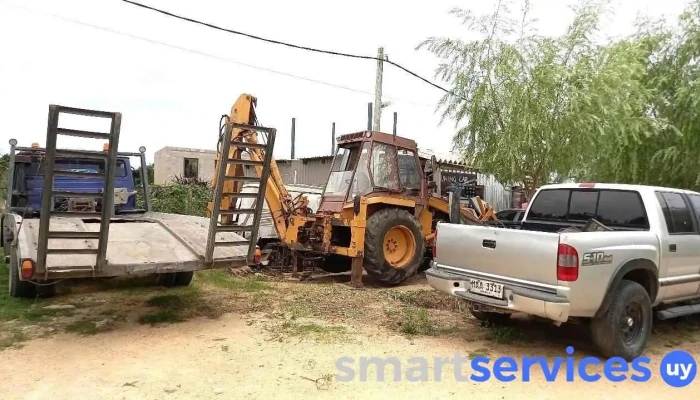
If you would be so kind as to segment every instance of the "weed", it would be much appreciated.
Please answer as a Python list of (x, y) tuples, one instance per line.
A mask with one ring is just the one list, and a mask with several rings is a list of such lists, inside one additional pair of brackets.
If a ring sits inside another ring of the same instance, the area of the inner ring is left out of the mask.
[(499, 343), (504, 344), (508, 344), (524, 340), (524, 336), (523, 332), (515, 327), (511, 326), (495, 324), (490, 323), (486, 323), (484, 326), (488, 329), (487, 339)]
[(171, 309), (176, 308), (183, 308), (183, 300), (179, 295), (171, 294), (166, 295), (161, 295), (152, 297), (147, 300), (146, 304), (153, 307), (167, 308)]
[(401, 320), (399, 323), (399, 330), (406, 335), (434, 335), (437, 331), (433, 322), (429, 317), (426, 309), (414, 307), (410, 307), (405, 310)]
[(341, 326), (331, 326), (323, 325), (313, 322), (308, 322), (302, 323), (292, 320), (285, 320), (281, 325), (270, 328), (268, 330), (277, 336), (274, 338), (280, 338), (285, 335), (300, 337), (310, 337), (316, 340), (330, 342), (341, 338), (345, 338), (348, 332), (346, 328)]
[(166, 323), (174, 323), (183, 321), (184, 319), (181, 315), (176, 312), (165, 310), (167, 311), (160, 311), (148, 313), (143, 315), (138, 318), (138, 322), (142, 324), (156, 325)]
[(491, 351), (487, 348), (480, 348), (470, 352), (468, 356), (469, 359), (473, 359), (479, 357), (487, 357)]
[(296, 301), (292, 301), (287, 303), (284, 303), (282, 307), (285, 313), (289, 314), (291, 319), (295, 319), (308, 317), (312, 315), (311, 309), (309, 305)]
[(78, 334), (87, 335), (93, 335), (98, 333), (99, 331), (94, 321), (90, 320), (80, 320), (82, 321), (77, 321), (67, 325), (65, 328), (67, 332), (70, 332)]

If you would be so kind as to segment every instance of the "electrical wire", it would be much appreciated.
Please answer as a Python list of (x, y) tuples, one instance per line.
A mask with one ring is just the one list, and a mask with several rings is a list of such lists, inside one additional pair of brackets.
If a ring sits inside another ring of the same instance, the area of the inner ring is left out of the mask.
[(217, 30), (247, 37), (253, 39), (298, 49), (325, 54), (345, 57), (359, 59), (382, 61), (387, 63), (400, 69), (414, 77), (442, 91), (451, 95), (456, 96), (453, 92), (438, 85), (395, 62), (385, 59), (380, 59), (374, 56), (359, 55), (329, 50), (319, 49), (261, 37), (256, 35), (221, 27), (213, 24), (197, 20), (179, 15), (160, 9), (130, 0), (122, 0), (123, 2), (171, 17), (200, 25)]
[[(52, 13), (39, 11), (6, 1), (0, 1), (0, 3), (8, 6), (17, 8), (29, 13), (51, 17), (67, 22), (99, 30), (165, 47), (233, 64), (304, 81), (362, 94), (373, 95), (375, 94), (372, 92), (332, 83), (276, 70), (223, 57), (193, 49), (188, 48), (152, 39), (89, 23)], [(403, 102), (420, 107), (429, 107), (433, 109), (434, 105), (427, 104), (388, 95), (383, 95), (385, 99)]]

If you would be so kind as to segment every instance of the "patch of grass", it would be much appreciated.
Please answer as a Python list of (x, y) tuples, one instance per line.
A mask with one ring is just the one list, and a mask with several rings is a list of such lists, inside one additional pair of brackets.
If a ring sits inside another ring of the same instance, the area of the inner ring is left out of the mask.
[(184, 320), (183, 316), (175, 312), (166, 310), (164, 311), (160, 311), (148, 313), (143, 315), (138, 318), (138, 322), (142, 324), (157, 325), (157, 324), (183, 322)]
[(153, 307), (157, 307), (174, 309), (174, 308), (178, 309), (183, 307), (183, 300), (180, 295), (170, 294), (160, 295), (149, 298), (146, 302), (146, 304)]
[(270, 290), (272, 285), (263, 278), (261, 277), (232, 277), (224, 270), (209, 270), (205, 271), (197, 272), (197, 280), (202, 283), (211, 285), (220, 288), (235, 291), (251, 292), (252, 293)]
[(469, 359), (473, 359), (479, 357), (487, 357), (490, 353), (490, 349), (486, 348), (480, 348), (470, 352), (468, 356)]
[(308, 317), (312, 315), (312, 311), (310, 306), (295, 299), (289, 302), (284, 303), (282, 306), (283, 311), (290, 316), (291, 319), (295, 319)]
[(409, 291), (391, 290), (389, 292), (390, 297), (408, 305), (421, 308), (441, 310), (457, 312), (461, 312), (465, 310), (463, 303), (458, 299), (440, 292), (433, 290), (413, 290)]
[(290, 320), (286, 320), (283, 324), (267, 329), (280, 338), (284, 335), (299, 337), (309, 337), (319, 341), (332, 341), (344, 338), (348, 335), (347, 329), (342, 326), (334, 326), (322, 325), (315, 322), (306, 322), (302, 323), (297, 321)]
[(222, 315), (224, 311), (218, 308), (211, 298), (208, 299), (203, 296), (206, 294), (196, 287), (187, 287), (179, 289), (170, 289), (167, 294), (153, 296), (146, 300), (146, 305), (157, 309), (157, 310), (147, 313), (138, 318), (138, 323), (152, 325), (181, 322), (193, 318), (203, 316), (212, 318), (216, 318)]
[(22, 299), (10, 297), (8, 290), (8, 271), (7, 267), (4, 263), (4, 256), (0, 250), (0, 321), (20, 320), (21, 321), (35, 323), (43, 321), (48, 317), (55, 316), (69, 316), (74, 314), (74, 309), (64, 309), (58, 310), (44, 309), (43, 307), (53, 304), (56, 301), (52, 299)]
[(434, 322), (430, 318), (426, 309), (415, 307), (408, 307), (404, 312), (399, 323), (399, 331), (407, 335), (433, 335), (438, 331), (435, 326)]
[(67, 325), (65, 328), (67, 332), (85, 335), (93, 335), (99, 333), (99, 330), (96, 325), (94, 321), (90, 320), (80, 320)]
[(497, 343), (504, 344), (508, 344), (518, 342), (524, 340), (525, 336), (521, 329), (512, 326), (488, 323), (484, 325), (488, 330), (486, 336), (487, 340), (493, 341)]

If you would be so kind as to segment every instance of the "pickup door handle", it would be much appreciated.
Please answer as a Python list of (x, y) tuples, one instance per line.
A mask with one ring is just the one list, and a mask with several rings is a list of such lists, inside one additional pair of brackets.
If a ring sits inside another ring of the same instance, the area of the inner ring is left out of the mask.
[(486, 248), (496, 249), (496, 240), (484, 239), (482, 243), (482, 246)]
[(669, 251), (672, 252), (676, 252), (676, 244), (670, 244), (669, 247)]

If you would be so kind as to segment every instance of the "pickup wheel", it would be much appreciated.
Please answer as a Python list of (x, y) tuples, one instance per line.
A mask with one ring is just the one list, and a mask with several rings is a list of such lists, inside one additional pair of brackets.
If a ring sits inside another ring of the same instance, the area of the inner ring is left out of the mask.
[(480, 321), (498, 324), (504, 323), (510, 318), (511, 314), (507, 313), (500, 313), (479, 311), (471, 310), (470, 308), (470, 312), (473, 317)]
[(404, 209), (392, 208), (385, 208), (377, 211), (368, 218), (365, 231), (365, 250), (363, 266), (369, 275), (386, 284), (396, 285), (416, 274), (423, 261), (425, 250), (425, 243), (418, 220), (410, 213)]
[(606, 314), (598, 318), (594, 318), (591, 322), (592, 341), (603, 356), (608, 357), (619, 356), (629, 361), (642, 353), (648, 341), (652, 327), (652, 310), (650, 298), (644, 287), (634, 281), (622, 280), (615, 296)]
[(10, 256), (10, 261), (7, 267), (9, 271), (9, 279), (8, 281), (9, 295), (14, 298), (35, 298), (37, 294), (36, 286), (30, 282), (20, 280), (18, 264), (17, 255), (14, 251), (11, 251)]

